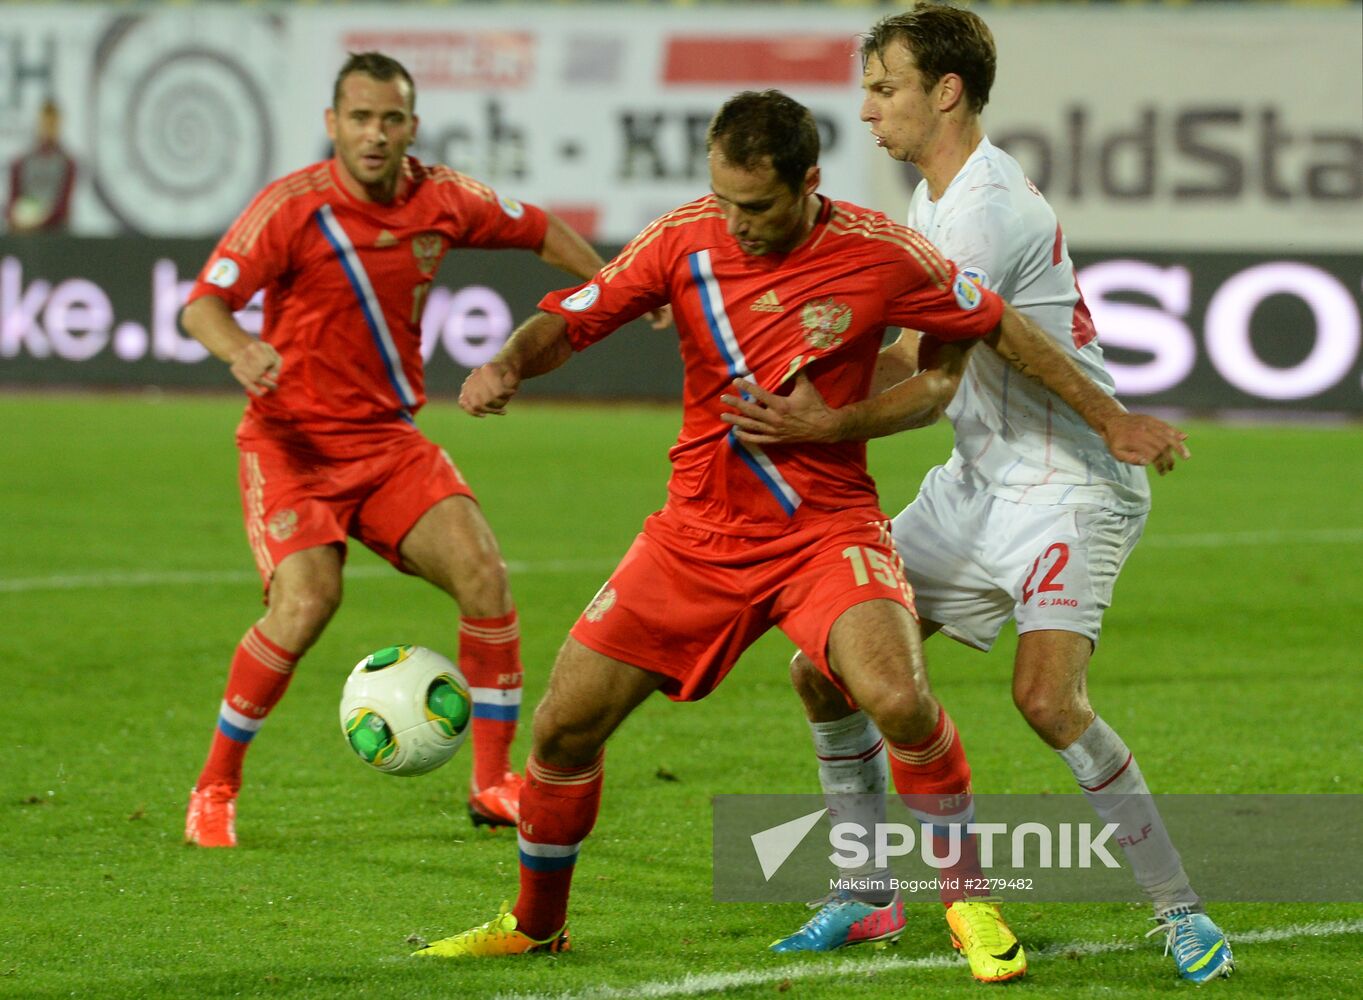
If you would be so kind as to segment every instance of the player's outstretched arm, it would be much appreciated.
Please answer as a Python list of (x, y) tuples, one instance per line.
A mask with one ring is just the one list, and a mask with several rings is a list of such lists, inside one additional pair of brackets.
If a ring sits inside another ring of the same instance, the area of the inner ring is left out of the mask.
[(517, 391), (522, 380), (546, 373), (562, 365), (573, 353), (567, 337), (567, 326), (562, 317), (555, 314), (541, 312), (521, 325), (492, 360), (473, 370), (465, 380), (459, 396), (459, 405), (472, 416), (501, 415), (507, 404)]
[(604, 266), (604, 262), (591, 245), (579, 234), (553, 213), (546, 212), (548, 223), (543, 243), (537, 253), (544, 262), (560, 269), (581, 280), (590, 279)]
[(227, 363), (234, 378), (252, 395), (260, 396), (277, 388), (283, 360), (273, 346), (251, 336), (236, 322), (227, 302), (213, 295), (204, 295), (189, 304), (181, 313), (181, 324), (188, 333), (206, 347), (214, 356)]
[(883, 352), (877, 364), (876, 383), (889, 381), (893, 373), (911, 373), (870, 398), (836, 409), (830, 408), (809, 379), (801, 372), (789, 396), (777, 396), (742, 378), (732, 383), (737, 395), (724, 395), (720, 399), (735, 412), (723, 414), (722, 420), (735, 426), (739, 439), (759, 444), (810, 442), (828, 443), (884, 436), (936, 422), (954, 395), (964, 369), (969, 345), (947, 344), (936, 353), (932, 367), (913, 375), (910, 355), (916, 356), (916, 336), (907, 335)]
[(1128, 413), (1122, 405), (1091, 380), (1039, 327), (1008, 305), (999, 326), (986, 340), (1007, 362), (1023, 374), (1038, 380), (1074, 409), (1087, 424), (1102, 437), (1110, 452), (1121, 461), (1138, 465), (1153, 464), (1162, 476), (1173, 468), (1176, 456), (1189, 460), (1191, 454), (1186, 445), (1187, 434), (1153, 416)]

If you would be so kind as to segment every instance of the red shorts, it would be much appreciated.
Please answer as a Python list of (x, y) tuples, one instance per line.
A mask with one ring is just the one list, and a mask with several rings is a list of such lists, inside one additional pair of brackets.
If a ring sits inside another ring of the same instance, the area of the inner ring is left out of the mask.
[(450, 495), (474, 496), (447, 453), (407, 423), (393, 424), (344, 435), (263, 434), (248, 422), (238, 432), (240, 485), (247, 536), (267, 593), (276, 565), (292, 552), (323, 545), (337, 545), (344, 551), (347, 537), (354, 537), (399, 569), (404, 569), (397, 547), (426, 510)]
[(914, 612), (912, 595), (885, 521), (875, 512), (855, 512), (820, 518), (777, 538), (750, 539), (711, 532), (680, 521), (676, 514), (666, 509), (649, 517), (624, 559), (572, 628), (571, 636), (594, 651), (667, 678), (660, 690), (676, 701), (698, 701), (717, 687), (745, 649), (774, 626), (780, 628), (840, 690), (846, 691), (829, 669), (826, 650), (831, 625), (850, 607), (870, 600), (889, 599)]

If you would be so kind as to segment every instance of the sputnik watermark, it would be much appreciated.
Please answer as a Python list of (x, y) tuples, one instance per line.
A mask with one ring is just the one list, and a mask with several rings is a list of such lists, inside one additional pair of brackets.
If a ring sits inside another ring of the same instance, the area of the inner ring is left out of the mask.
[(1186, 869), (1201, 898), (1219, 902), (1347, 902), (1363, 900), (1363, 853), (1353, 849), (1363, 822), (1363, 795), (1175, 795), (1157, 796), (1042, 794), (979, 796), (964, 800), (890, 796), (741, 795), (715, 796), (713, 822), (714, 894), (716, 901), (751, 902), (805, 901), (863, 878), (894, 879), (906, 901), (937, 899), (941, 879), (972, 878), (971, 888), (1036, 902), (1133, 902), (1146, 898), (1131, 869), (1132, 857), (1162, 856)]
[(997, 862), (1010, 868), (1093, 868), (1095, 861), (1112, 870), (1122, 866), (1106, 846), (1118, 832), (1119, 824), (1060, 823), (1055, 831), (1043, 823), (1029, 822), (1010, 827), (1007, 823), (908, 824), (888, 822), (876, 823), (872, 831), (858, 823), (842, 822), (830, 827), (829, 840), (834, 849), (827, 859), (841, 870), (861, 870), (871, 861), (878, 870), (888, 867), (891, 859), (914, 854), (916, 842), (923, 863), (934, 869), (946, 869), (961, 864), (965, 839), (974, 836), (980, 866), (988, 870), (996, 864), (996, 837), (1003, 837), (1007, 852)]
[[(1039, 822), (1026, 822), (1011, 826), (1000, 822), (951, 824), (878, 822), (870, 829), (856, 822), (838, 822), (828, 829), (828, 842), (832, 850), (826, 860), (845, 873), (887, 869), (893, 860), (918, 854), (924, 864), (935, 870), (952, 869), (962, 862), (966, 840), (972, 838), (980, 866), (988, 870), (998, 863), (1012, 869), (1038, 868), (1089, 869), (1098, 864), (1114, 870), (1122, 866), (1108, 848), (1118, 833), (1119, 824), (1059, 823), (1055, 830)], [(823, 809), (750, 835), (764, 879), (769, 883), (827, 811)], [(830, 888), (857, 888), (846, 883), (856, 879), (830, 879)]]

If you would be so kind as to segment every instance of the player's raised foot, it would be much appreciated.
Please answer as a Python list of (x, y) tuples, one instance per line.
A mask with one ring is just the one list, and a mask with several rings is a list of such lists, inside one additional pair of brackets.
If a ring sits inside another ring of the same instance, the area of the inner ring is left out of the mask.
[(968, 961), (974, 978), (984, 982), (1002, 982), (1022, 976), (1027, 970), (1026, 956), (1022, 946), (1004, 921), (995, 902), (981, 899), (962, 899), (947, 908), (947, 921), (951, 931), (953, 946), (962, 952)]
[(520, 931), (515, 916), (504, 903), (498, 916), (487, 923), (455, 935), (431, 943), (413, 953), (414, 957), (462, 958), (496, 957), (539, 952), (560, 953), (570, 949), (567, 925), (544, 940), (535, 940)]
[(828, 898), (810, 906), (819, 906), (818, 912), (796, 932), (771, 944), (768, 948), (774, 952), (825, 951), (861, 943), (879, 942), (896, 943), (905, 928), (904, 904), (897, 890), (889, 904), (877, 905), (856, 899), (843, 889)]
[(1230, 945), (1219, 927), (1204, 913), (1181, 907), (1155, 917), (1156, 925), (1146, 935), (1152, 936), (1163, 932), (1166, 936), (1165, 954), (1173, 953), (1180, 977), (1201, 984), (1213, 978), (1229, 976), (1233, 970), (1234, 962)]
[(226, 848), (235, 847), (237, 843), (234, 825), (236, 790), (226, 783), (219, 783), (192, 790), (186, 815), (185, 838), (186, 843), (208, 848)]
[(483, 789), (471, 791), (468, 803), (469, 816), (475, 827), (482, 826), (500, 827), (505, 826), (517, 827), (519, 820), (519, 799), (524, 780), (522, 776), (513, 772), (507, 772), (500, 782)]

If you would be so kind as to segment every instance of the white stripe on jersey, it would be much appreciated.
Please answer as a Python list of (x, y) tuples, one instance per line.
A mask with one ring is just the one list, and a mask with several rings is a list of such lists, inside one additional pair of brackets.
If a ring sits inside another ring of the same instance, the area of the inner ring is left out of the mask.
[(697, 278), (711, 332), (727, 362), (731, 376), (735, 378), (748, 378), (751, 372), (735, 335), (724, 304), (722, 292), (713, 272), (709, 250), (703, 250), (692, 254), (693, 274)]
[(400, 355), (394, 342), (380, 303), (352, 241), (335, 216), (331, 206), (325, 204), (318, 212), (318, 218), (334, 246), (342, 258), (343, 265), (360, 300), (360, 305), (383, 356), (384, 363), (402, 405), (409, 409), (416, 405), (416, 396), (405, 375)]
[[(713, 271), (709, 250), (701, 250), (690, 255), (691, 270), (699, 291), (706, 320), (713, 338), (728, 367), (730, 375), (735, 378), (750, 378), (751, 373), (725, 308), (722, 291)], [(732, 429), (728, 436), (729, 443), (769, 490), (773, 492), (788, 515), (793, 515), (803, 499), (784, 478), (772, 460), (759, 446), (739, 440)]]

